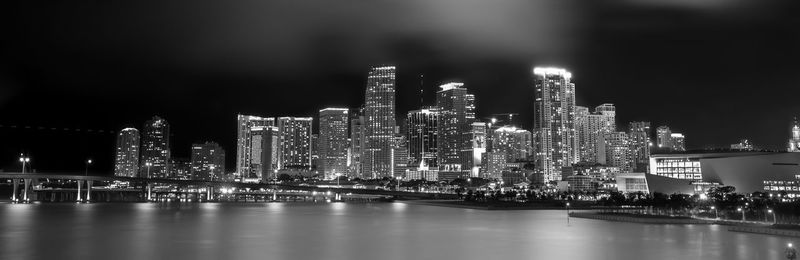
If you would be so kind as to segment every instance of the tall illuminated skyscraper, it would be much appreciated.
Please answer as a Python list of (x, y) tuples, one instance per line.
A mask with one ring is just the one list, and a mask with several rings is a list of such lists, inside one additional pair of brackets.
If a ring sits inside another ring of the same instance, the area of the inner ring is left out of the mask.
[(436, 106), (439, 112), (439, 119), (437, 127), (438, 136), (437, 139), (437, 156), (440, 172), (459, 172), (468, 174), (471, 169), (472, 143), (472, 124), (475, 120), (475, 114), (474, 95), (468, 93), (463, 83), (451, 82), (440, 86), (441, 90), (436, 93)]
[[(237, 115), (237, 143), (236, 177), (255, 178), (262, 175), (261, 158), (261, 154), (263, 149), (262, 144), (263, 139), (261, 137), (265, 128), (271, 126), (275, 126), (275, 118), (271, 117), (263, 117), (248, 115), (240, 115)], [(253, 136), (256, 136), (255, 141)]]
[(363, 108), (360, 108), (352, 117), (350, 127), (349, 162), (349, 175), (361, 178), (366, 178), (363, 173), (363, 157), (365, 146), (365, 129), (363, 112)]
[(392, 177), (392, 161), (391, 146), (394, 135), (396, 123), (395, 112), (395, 74), (396, 68), (393, 66), (372, 67), (368, 76), (365, 98), (364, 114), (365, 132), (365, 148), (363, 149), (362, 160), (363, 171), (366, 178)]
[(632, 155), (633, 170), (636, 172), (647, 172), (649, 164), (650, 150), (650, 146), (652, 143), (650, 136), (650, 122), (646, 122), (630, 122), (628, 130), (628, 137), (629, 137)]
[(191, 166), (190, 175), (192, 180), (211, 180), (214, 176), (218, 177), (225, 173), (225, 150), (218, 144), (214, 142), (205, 142), (205, 143), (192, 144), (191, 159)]
[(140, 140), (139, 131), (134, 128), (124, 128), (118, 133), (116, 144), (115, 169), (115, 176), (126, 177), (137, 177), (139, 164), (139, 158)]
[(318, 147), (322, 170), (326, 178), (334, 178), (338, 174), (347, 175), (347, 164), (348, 132), (347, 134), (349, 116), (348, 115), (349, 109), (345, 108), (326, 108), (319, 111), (319, 132)]
[(603, 151), (597, 147), (599, 142), (604, 134), (611, 133), (616, 131), (615, 108), (613, 104), (606, 103), (596, 107), (594, 113), (586, 114), (586, 107), (576, 107), (576, 130), (579, 144), (576, 146), (583, 150), (578, 152), (579, 156), (578, 161), (597, 163)]
[(166, 120), (155, 115), (151, 120), (147, 121), (143, 127), (141, 149), (140, 172), (140, 177), (160, 178), (169, 178), (169, 164), (171, 156), (169, 135), (170, 133), (170, 126)]
[(407, 133), (409, 144), (408, 146), (410, 159), (409, 167), (438, 167), (437, 160), (437, 127), (439, 116), (438, 110), (434, 107), (430, 108), (425, 108), (418, 110), (409, 111), (407, 117)]
[(621, 172), (632, 172), (633, 158), (630, 147), (630, 140), (628, 136), (625, 132), (612, 132), (610, 133), (603, 133), (598, 144), (599, 151), (598, 162), (608, 166), (618, 167)]
[(292, 169), (309, 170), (311, 167), (311, 139), (313, 118), (309, 117), (280, 117), (278, 120), (278, 129), (280, 137), (279, 156), (279, 169)]
[(545, 181), (561, 180), (561, 167), (570, 166), (577, 161), (574, 150), (577, 137), (575, 126), (575, 86), (571, 81), (571, 73), (562, 68), (544, 68), (538, 67), (533, 69), (535, 90), (534, 97), (534, 126), (533, 130), (535, 149), (535, 158), (536, 170), (543, 174)]
[(496, 129), (492, 133), (494, 142), (492, 152), (501, 153), (505, 155), (507, 162), (513, 162), (521, 160), (526, 160), (532, 153), (532, 132), (512, 126), (504, 126)]

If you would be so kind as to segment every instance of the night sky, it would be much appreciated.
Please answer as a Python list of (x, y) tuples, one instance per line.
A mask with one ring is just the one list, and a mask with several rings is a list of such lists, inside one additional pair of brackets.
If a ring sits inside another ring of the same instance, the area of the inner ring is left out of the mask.
[(398, 117), (419, 106), (420, 74), (424, 74), (424, 105), (433, 105), (436, 86), (450, 80), (461, 81), (477, 98), (478, 115), (485, 118), (497, 113), (519, 113), (519, 124), (529, 129), (532, 124), (533, 66), (560, 66), (572, 71), (579, 104), (591, 108), (605, 102), (616, 104), (619, 130), (624, 130), (630, 120), (647, 120), (655, 126), (665, 124), (686, 135), (688, 148), (725, 147), (747, 137), (761, 148), (784, 149), (792, 116), (800, 116), (800, 2), (795, 0), (635, 0), (621, 1), (445, 0), (367, 1), (345, 0), (265, 1), (184, 1), (14, 1), (1, 9), (0, 94), (0, 169), (19, 171), (18, 153), (28, 152), (37, 171), (83, 172), (85, 159), (91, 157), (97, 163), (89, 170), (95, 174), (111, 174), (116, 131), (127, 126), (141, 127), (153, 114), (166, 118), (172, 126), (173, 155), (187, 158), (191, 142), (216, 141), (226, 147), (229, 172), (234, 168), (237, 113), (271, 116), (317, 116), (318, 110), (328, 106), (358, 107), (363, 103), (367, 72), (372, 64), (397, 64)]

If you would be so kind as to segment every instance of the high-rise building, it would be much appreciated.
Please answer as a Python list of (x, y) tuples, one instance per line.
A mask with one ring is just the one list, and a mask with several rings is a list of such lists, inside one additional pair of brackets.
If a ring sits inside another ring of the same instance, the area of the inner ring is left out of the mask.
[(171, 156), (170, 145), (170, 126), (166, 120), (155, 115), (151, 120), (147, 121), (143, 127), (141, 148), (140, 173), (140, 177), (157, 178), (169, 178), (169, 165)]
[(650, 138), (650, 122), (643, 122), (630, 122), (628, 129), (628, 137), (629, 137), (633, 161), (633, 170), (636, 172), (648, 172), (650, 152), (650, 147), (652, 142)]
[(280, 137), (279, 156), (279, 169), (291, 169), (310, 170), (311, 166), (311, 139), (313, 118), (309, 117), (280, 117), (278, 120), (278, 129)]
[(117, 137), (116, 144), (115, 169), (115, 176), (126, 177), (137, 177), (139, 164), (139, 158), (140, 140), (139, 131), (134, 128), (124, 128), (119, 133)]
[(628, 135), (624, 132), (613, 132), (609, 133), (604, 133), (601, 137), (601, 139), (598, 143), (600, 154), (598, 162), (605, 165), (619, 168), (623, 172), (632, 172), (633, 159), (630, 147), (630, 141)]
[(413, 167), (425, 167), (434, 168), (438, 167), (437, 160), (437, 128), (439, 116), (438, 110), (434, 107), (430, 108), (424, 108), (419, 110), (409, 111), (406, 122), (408, 123), (407, 130), (409, 145), (408, 145), (410, 160), (409, 164)]
[(371, 67), (368, 77), (365, 95), (364, 117), (365, 129), (365, 139), (362, 157), (362, 168), (364, 172), (364, 177), (370, 178), (385, 177), (392, 176), (392, 161), (391, 146), (395, 131), (396, 122), (395, 113), (395, 74), (396, 68), (392, 66)]
[(191, 179), (191, 163), (189, 158), (179, 158), (173, 156), (170, 160), (170, 175), (172, 179), (183, 180), (187, 180)]
[(535, 148), (535, 160), (536, 170), (542, 173), (547, 182), (561, 179), (561, 168), (577, 162), (574, 150), (577, 137), (575, 126), (575, 86), (571, 81), (571, 73), (564, 69), (556, 68), (542, 68), (538, 67), (533, 69), (534, 77), (534, 125), (533, 132)]
[(405, 173), (409, 166), (408, 141), (405, 135), (401, 134), (396, 134), (392, 141), (391, 151), (392, 161), (391, 166), (392, 178), (405, 177)]
[(798, 122), (797, 118), (794, 118), (791, 128), (791, 137), (788, 142), (788, 151), (791, 152), (800, 152), (800, 122)]
[(466, 150), (465, 155), (468, 159), (467, 166), (469, 166), (470, 173), (470, 177), (480, 177), (480, 169), (483, 163), (483, 154), (487, 152), (487, 136), (488, 127), (487, 123), (481, 122), (474, 122), (471, 124), (470, 139), (470, 147)]
[(684, 151), (686, 150), (685, 145), (685, 136), (681, 133), (672, 133), (670, 137), (673, 151)]
[(279, 168), (280, 154), (279, 155), (280, 147), (280, 134), (278, 126), (268, 126), (264, 128), (262, 136), (262, 157), (261, 162), (263, 170), (261, 178), (262, 182), (266, 183), (272, 178), (277, 178), (277, 172)]
[(363, 112), (363, 108), (353, 114), (350, 125), (349, 164), (349, 174), (352, 176), (362, 178), (371, 178), (371, 175), (366, 177), (363, 173), (363, 153), (365, 146), (365, 129)]
[(192, 180), (211, 180), (224, 174), (225, 170), (225, 150), (218, 144), (214, 142), (205, 142), (205, 143), (192, 144), (191, 159), (191, 171), (190, 175)]
[(349, 109), (345, 108), (326, 108), (319, 111), (319, 130), (318, 151), (320, 158), (322, 169), (326, 178), (332, 178), (338, 175), (346, 175), (348, 172), (347, 166), (348, 130)]
[(597, 163), (599, 155), (602, 151), (597, 148), (597, 144), (603, 134), (616, 131), (615, 108), (613, 104), (606, 103), (596, 107), (594, 113), (588, 113), (588, 108), (582, 107), (576, 107), (576, 114), (575, 121), (576, 133), (578, 145), (574, 146), (579, 149), (577, 159), (582, 162)]
[(474, 95), (468, 93), (463, 83), (452, 82), (440, 86), (441, 90), (437, 92), (436, 99), (436, 106), (439, 112), (439, 118), (437, 126), (437, 158), (440, 171), (440, 175), (444, 172), (460, 172), (468, 175), (472, 166), (471, 160), (472, 154), (472, 124), (475, 119), (475, 114)]
[[(261, 157), (262, 149), (261, 145), (263, 140), (261, 137), (265, 128), (271, 126), (275, 126), (275, 118), (271, 117), (264, 117), (239, 114), (237, 118), (238, 127), (237, 132), (237, 151), (236, 170), (235, 177), (256, 178), (262, 175)], [(254, 141), (254, 134), (256, 137)]]
[(671, 137), (672, 133), (669, 127), (667, 126), (660, 126), (656, 129), (657, 139), (657, 145), (659, 149), (670, 150), (672, 146)]
[(505, 158), (510, 162), (513, 162), (522, 160), (526, 160), (531, 156), (533, 151), (532, 144), (532, 132), (512, 126), (504, 126), (496, 129), (492, 132), (494, 142), (493, 147), (493, 152), (497, 152), (505, 154)]
[(320, 156), (319, 151), (319, 134), (315, 134), (311, 133), (310, 149), (311, 161), (311, 165), (310, 169), (315, 171), (318, 172), (322, 168), (320, 164), (321, 164)]

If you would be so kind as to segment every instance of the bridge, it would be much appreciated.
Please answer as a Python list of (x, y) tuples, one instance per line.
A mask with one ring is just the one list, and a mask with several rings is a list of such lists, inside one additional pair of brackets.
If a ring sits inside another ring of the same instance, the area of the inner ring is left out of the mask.
[[(12, 193), (10, 197), (13, 202), (29, 202), (33, 200), (45, 200), (49, 197), (51, 201), (92, 201), (92, 195), (105, 197), (106, 201), (110, 200), (112, 193), (116, 194), (126, 200), (126, 194), (135, 201), (153, 201), (162, 200), (167, 197), (191, 201), (219, 201), (224, 199), (253, 198), (256, 202), (260, 197), (263, 201), (293, 198), (314, 199), (342, 200), (346, 197), (380, 196), (411, 199), (457, 199), (457, 194), (447, 193), (417, 192), (335, 187), (321, 187), (309, 185), (297, 185), (278, 183), (251, 183), (203, 180), (188, 180), (157, 178), (125, 177), (115, 176), (96, 176), (53, 173), (46, 174), (34, 173), (1, 172), (0, 179), (12, 179)], [(37, 184), (58, 182), (68, 181), (77, 183), (77, 189), (71, 188), (44, 188)], [(108, 183), (123, 182), (131, 184), (135, 188), (105, 188), (95, 187), (94, 182), (103, 182)]]

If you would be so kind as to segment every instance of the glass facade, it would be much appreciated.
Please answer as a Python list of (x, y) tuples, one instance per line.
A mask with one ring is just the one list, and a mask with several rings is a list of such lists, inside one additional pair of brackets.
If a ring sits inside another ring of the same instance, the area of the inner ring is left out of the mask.
[(655, 168), (653, 171), (656, 175), (671, 178), (679, 179), (702, 180), (702, 174), (699, 158), (658, 158), (655, 162)]

